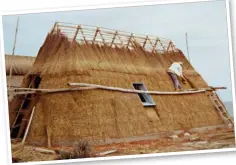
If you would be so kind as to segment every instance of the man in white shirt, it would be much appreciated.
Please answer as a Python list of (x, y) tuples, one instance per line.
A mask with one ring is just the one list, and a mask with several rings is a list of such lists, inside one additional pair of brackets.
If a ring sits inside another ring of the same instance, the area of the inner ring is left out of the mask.
[(179, 91), (181, 88), (181, 86), (178, 80), (178, 77), (177, 76), (181, 77), (183, 81), (184, 84), (186, 79), (185, 80), (184, 75), (183, 77), (182, 70), (183, 63), (181, 62), (174, 62), (168, 69), (168, 71), (167, 71), (171, 78), (174, 84), (175, 88), (175, 90)]

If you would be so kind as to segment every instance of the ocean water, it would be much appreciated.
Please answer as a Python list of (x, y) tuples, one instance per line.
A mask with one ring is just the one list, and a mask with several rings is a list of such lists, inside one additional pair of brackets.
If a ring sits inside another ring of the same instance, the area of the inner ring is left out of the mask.
[(228, 109), (230, 110), (228, 110), (227, 108), (227, 110), (229, 114), (229, 115), (233, 117), (234, 115), (234, 114), (233, 110)]
[(234, 115), (233, 107), (233, 103), (231, 102), (224, 102), (224, 104), (229, 114), (229, 115), (233, 117)]

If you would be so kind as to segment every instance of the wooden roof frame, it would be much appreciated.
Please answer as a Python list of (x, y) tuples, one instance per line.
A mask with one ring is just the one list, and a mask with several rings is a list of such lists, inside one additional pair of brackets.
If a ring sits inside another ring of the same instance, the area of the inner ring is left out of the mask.
[[(176, 52), (177, 50), (175, 46), (171, 40), (154, 36), (137, 35), (132, 33), (121, 31), (110, 29), (100, 27), (96, 27), (87, 25), (79, 25), (70, 23), (60, 22), (56, 22), (53, 27), (52, 31), (56, 33), (60, 32), (61, 33), (66, 36), (70, 39), (75, 42), (86, 44), (95, 44), (104, 45), (112, 47), (124, 47), (128, 49), (134, 49), (135, 45), (135, 43), (140, 45), (145, 51), (148, 51), (153, 53), (164, 52)], [(80, 34), (82, 35), (77, 35)]]

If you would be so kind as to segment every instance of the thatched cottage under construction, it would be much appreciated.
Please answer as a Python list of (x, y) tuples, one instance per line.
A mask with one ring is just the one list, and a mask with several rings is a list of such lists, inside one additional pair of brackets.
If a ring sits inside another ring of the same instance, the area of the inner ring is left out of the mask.
[[(157, 37), (137, 35), (130, 33), (101, 28), (63, 23), (56, 23), (46, 38), (44, 43), (40, 49), (32, 69), (24, 78), (21, 88), (13, 89), (16, 95), (9, 105), (11, 137), (23, 137), (27, 131), (27, 142), (34, 144), (47, 145), (68, 145), (80, 139), (87, 139), (96, 144), (104, 144), (125, 141), (165, 132), (172, 132), (178, 130), (219, 125), (233, 124), (220, 100), (214, 92), (215, 88), (211, 88), (195, 70), (180, 50), (176, 48), (171, 40)], [(173, 61), (184, 61), (184, 73), (189, 81), (183, 85), (184, 91), (178, 92), (174, 91), (173, 83), (166, 71)]]

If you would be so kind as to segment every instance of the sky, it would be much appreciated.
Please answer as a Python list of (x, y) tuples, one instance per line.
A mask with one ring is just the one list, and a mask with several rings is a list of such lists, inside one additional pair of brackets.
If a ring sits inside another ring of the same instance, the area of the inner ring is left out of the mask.
[(45, 39), (47, 34), (52, 28), (56, 21), (98, 26), (125, 31), (131, 32), (135, 34), (140, 34), (156, 36), (167, 38), (173, 40), (177, 48), (181, 49), (187, 57), (185, 33), (188, 32), (188, 42), (190, 61), (196, 70), (210, 86), (223, 86), (227, 87), (227, 90), (222, 90), (218, 93), (223, 101), (232, 101), (231, 83), (230, 60), (228, 41), (227, 22), (225, 2), (224, 0), (216, 0), (218, 1), (175, 4), (156, 5), (133, 7), (87, 10), (31, 14), (19, 15), (3, 16), (4, 49), (6, 54), (12, 54), (17, 17), (19, 16), (19, 22), (15, 53), (16, 55), (36, 56), (39, 49), (42, 45)]

